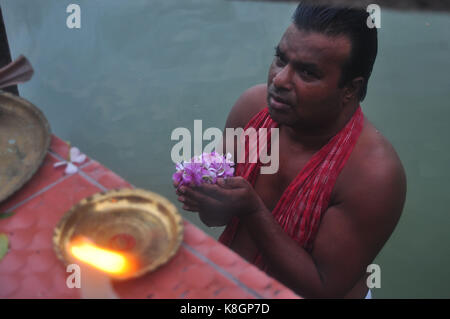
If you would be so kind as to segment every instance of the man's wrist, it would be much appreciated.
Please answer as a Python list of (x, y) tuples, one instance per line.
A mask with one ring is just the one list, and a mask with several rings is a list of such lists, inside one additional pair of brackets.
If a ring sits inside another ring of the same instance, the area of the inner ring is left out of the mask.
[(254, 218), (258, 218), (261, 214), (263, 214), (267, 212), (267, 209), (263, 203), (262, 202), (260, 203), (252, 209), (247, 210), (240, 218), (243, 222), (247, 222), (253, 220)]

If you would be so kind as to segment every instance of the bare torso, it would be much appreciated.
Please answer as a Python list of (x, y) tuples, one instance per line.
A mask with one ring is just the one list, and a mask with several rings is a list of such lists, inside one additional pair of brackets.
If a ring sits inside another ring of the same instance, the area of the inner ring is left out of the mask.
[[(282, 128), (280, 130), (280, 164), (278, 172), (274, 174), (259, 175), (255, 184), (255, 190), (270, 211), (274, 209), (286, 188), (298, 174), (305, 165), (317, 150), (303, 150), (298, 148), (283, 137)], [(339, 195), (341, 190), (352, 186), (352, 182), (360, 166), (360, 162), (376, 150), (379, 150), (387, 154), (393, 152), (392, 156), (396, 155), (389, 143), (365, 117), (363, 130), (353, 151), (337, 180), (333, 190), (329, 206), (332, 206), (339, 202)], [(241, 224), (234, 238), (231, 248), (232, 249), (250, 262), (252, 262), (257, 252), (256, 246), (249, 234), (245, 226)], [(348, 298), (364, 298), (368, 291), (366, 283), (367, 274), (362, 276), (353, 288), (346, 296)], [(260, 91), (261, 96), (256, 98), (253, 103), (259, 103), (259, 107), (254, 107), (253, 115), (266, 106), (265, 97), (265, 90), (261, 86)]]

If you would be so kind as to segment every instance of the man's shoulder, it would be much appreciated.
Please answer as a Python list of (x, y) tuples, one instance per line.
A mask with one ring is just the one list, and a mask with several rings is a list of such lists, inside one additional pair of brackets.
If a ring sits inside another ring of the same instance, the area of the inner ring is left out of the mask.
[[(372, 123), (365, 119), (364, 127), (359, 139), (348, 161), (344, 167), (336, 183), (334, 194), (337, 202), (347, 201), (352, 202), (349, 204), (361, 207), (376, 205), (380, 209), (374, 210), (374, 214), (400, 214), (404, 202), (406, 191), (406, 175), (402, 164), (392, 144), (376, 129)], [(376, 218), (381, 216), (372, 216)]]
[(393, 178), (400, 177), (400, 175), (404, 174), (404, 169), (397, 153), (388, 139), (366, 118), (365, 119), (364, 128), (354, 150), (354, 159), (351, 164), (354, 169), (364, 173), (362, 177), (373, 177), (378, 176), (382, 178)]
[(245, 127), (247, 123), (251, 120), (251, 118), (264, 108), (267, 106), (267, 84), (258, 84), (246, 90), (238, 99), (232, 108), (227, 118), (226, 127), (233, 128), (241, 127)]

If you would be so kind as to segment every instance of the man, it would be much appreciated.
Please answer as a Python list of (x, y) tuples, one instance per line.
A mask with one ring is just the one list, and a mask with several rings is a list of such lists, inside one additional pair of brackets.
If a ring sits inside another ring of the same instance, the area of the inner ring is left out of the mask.
[(236, 177), (218, 181), (218, 185), (204, 185), (197, 187), (181, 186), (177, 192), (185, 210), (199, 212), (201, 220), (209, 226), (228, 225), (220, 240), (247, 260), (255, 264), (305, 298), (364, 298), (369, 292), (366, 282), (368, 268), (392, 233), (400, 217), (406, 195), (406, 179), (402, 165), (392, 146), (363, 115), (359, 105), (364, 98), (377, 51), (377, 30), (368, 28), (366, 23), (368, 15), (364, 10), (324, 7), (302, 3), (296, 9), (293, 20), (276, 48), (276, 54), (269, 71), (268, 83), (247, 89), (232, 108), (226, 123), (226, 128), (251, 127), (279, 127), (279, 171), (271, 175), (259, 174), (259, 165), (237, 164)]

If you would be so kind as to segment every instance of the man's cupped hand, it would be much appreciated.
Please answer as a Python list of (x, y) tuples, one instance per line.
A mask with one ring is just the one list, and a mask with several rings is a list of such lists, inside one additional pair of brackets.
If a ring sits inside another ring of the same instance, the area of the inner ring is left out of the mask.
[(225, 179), (218, 179), (216, 184), (203, 184), (199, 186), (191, 186), (183, 185), (179, 187), (176, 183), (174, 185), (177, 189), (178, 200), (183, 204), (183, 209), (194, 212), (198, 212), (199, 216), (203, 223), (210, 227), (214, 227), (226, 225), (233, 216), (241, 217), (247, 215), (259, 212), (264, 206), (262, 201), (248, 181), (240, 177), (232, 177)]

